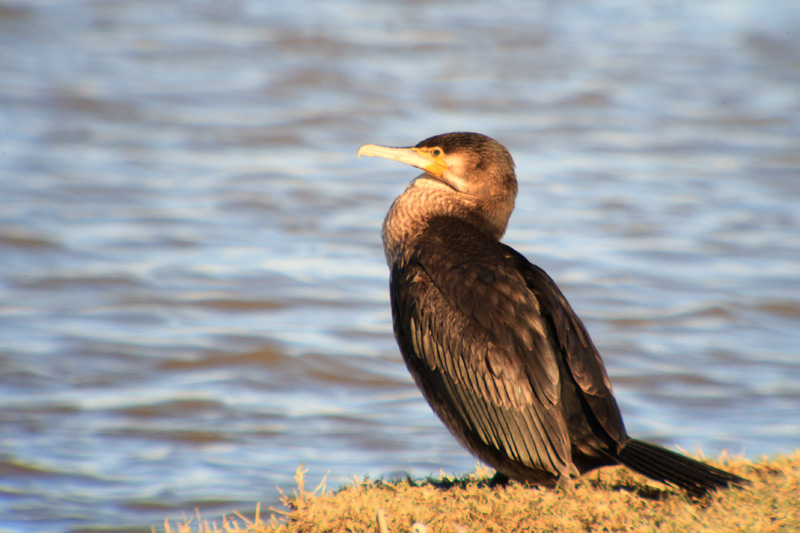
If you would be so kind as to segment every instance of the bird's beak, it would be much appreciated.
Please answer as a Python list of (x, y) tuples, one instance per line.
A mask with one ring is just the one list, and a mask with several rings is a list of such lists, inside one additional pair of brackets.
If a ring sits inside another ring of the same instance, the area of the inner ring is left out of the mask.
[(429, 149), (412, 147), (408, 148), (399, 148), (385, 147), (371, 144), (367, 144), (360, 147), (357, 154), (358, 157), (363, 156), (378, 157), (401, 162), (420, 169), (434, 177), (441, 178), (444, 173), (447, 169), (447, 165), (444, 162), (442, 156), (433, 156)]

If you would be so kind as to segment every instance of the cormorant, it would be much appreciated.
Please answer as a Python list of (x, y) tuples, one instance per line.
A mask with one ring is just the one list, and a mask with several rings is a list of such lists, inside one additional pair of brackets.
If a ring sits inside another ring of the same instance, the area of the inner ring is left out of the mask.
[(622, 464), (653, 479), (677, 485), (696, 495), (747, 480), (664, 448), (628, 437), (603, 362), (587, 331), (554, 281), (542, 270), (513, 249), (500, 242), (515, 204), (517, 185), (512, 157), (504, 146), (483, 134), (458, 132), (434, 136), (412, 147), (392, 148), (366, 144), (357, 153), (404, 162), (423, 171), (393, 203), (383, 223), (382, 238), (389, 269), (394, 332), (407, 367), (430, 406), (463, 446), (498, 472), (500, 481), (511, 479), (548, 486), (568, 484), (570, 479), (599, 467)]

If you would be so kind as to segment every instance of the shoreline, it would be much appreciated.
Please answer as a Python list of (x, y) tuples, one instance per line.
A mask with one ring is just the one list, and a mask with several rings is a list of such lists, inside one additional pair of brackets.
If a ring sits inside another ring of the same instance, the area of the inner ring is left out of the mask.
[(513, 482), (503, 487), (489, 487), (493, 470), (480, 466), (472, 473), (457, 477), (442, 475), (421, 480), (382, 481), (357, 478), (335, 490), (327, 489), (325, 479), (311, 491), (304, 485), (306, 471), (301, 464), (295, 476), (296, 487), (290, 491), (278, 489), (285, 509), (257, 510), (255, 516), (247, 517), (234, 512), (221, 518), (194, 517), (181, 524), (165, 524), (165, 533), (207, 533), (224, 531), (229, 533), (340, 532), (350, 531), (391, 532), (455, 532), (548, 531), (566, 532), (621, 531), (696, 532), (781, 532), (800, 531), (800, 514), (797, 510), (797, 496), (800, 492), (800, 452), (798, 448), (794, 453), (752, 461), (723, 454), (715, 459), (699, 458), (750, 480), (753, 485), (725, 489), (700, 498), (690, 497), (682, 490), (650, 480), (623, 467), (603, 468), (579, 478), (568, 490), (540, 488)]

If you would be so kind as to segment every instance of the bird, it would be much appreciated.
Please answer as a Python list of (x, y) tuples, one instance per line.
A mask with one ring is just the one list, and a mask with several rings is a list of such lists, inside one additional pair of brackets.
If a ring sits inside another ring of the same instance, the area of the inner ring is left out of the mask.
[(407, 368), (431, 408), (462, 446), (496, 471), (493, 482), (506, 483), (510, 480), (548, 487), (571, 486), (573, 479), (600, 467), (622, 465), (655, 480), (679, 487), (698, 497), (712, 490), (750, 483), (746, 479), (655, 444), (628, 437), (604, 364), (584, 325), (552, 278), (518, 252), (501, 242), (514, 206), (518, 188), (513, 158), (503, 145), (482, 133), (456, 132), (433, 136), (413, 146), (400, 148), (363, 144), (356, 154), (398, 161), (423, 171), (389, 207), (381, 232), (386, 261), (390, 269), (390, 295), (394, 334)]

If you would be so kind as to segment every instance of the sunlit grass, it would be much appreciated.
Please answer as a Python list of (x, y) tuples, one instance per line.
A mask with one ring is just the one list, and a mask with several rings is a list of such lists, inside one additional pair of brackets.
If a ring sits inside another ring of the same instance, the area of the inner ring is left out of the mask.
[(579, 479), (569, 490), (541, 489), (513, 483), (505, 487), (489, 487), (487, 483), (493, 472), (482, 467), (463, 477), (441, 476), (420, 481), (408, 480), (390, 483), (379, 480), (356, 479), (335, 491), (328, 490), (324, 481), (311, 492), (305, 488), (303, 467), (298, 468), (292, 494), (280, 493), (284, 509), (271, 509), (264, 520), (259, 509), (252, 518), (236, 514), (211, 521), (196, 517), (179, 524), (164, 523), (166, 533), (347, 532), (509, 532), (514, 531), (547, 532), (800, 532), (800, 455), (799, 449), (795, 454), (753, 462), (743, 459), (724, 456), (708, 462), (751, 480), (753, 485), (713, 493), (700, 499), (690, 497), (683, 491), (651, 481), (624, 468), (605, 468)]

